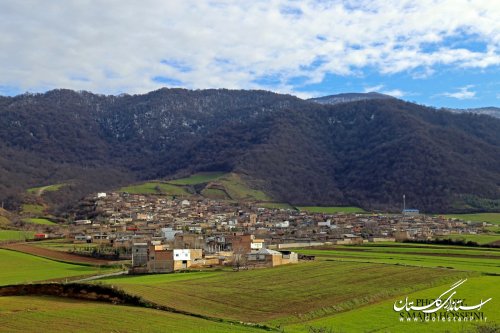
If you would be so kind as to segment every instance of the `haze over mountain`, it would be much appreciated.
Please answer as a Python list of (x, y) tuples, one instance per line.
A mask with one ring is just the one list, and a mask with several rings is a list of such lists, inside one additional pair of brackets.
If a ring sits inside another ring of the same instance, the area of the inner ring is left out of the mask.
[(369, 209), (401, 209), (401, 196), (405, 194), (411, 206), (430, 212), (500, 209), (500, 120), (469, 113), (458, 114), (421, 106), (392, 98), (367, 99), (330, 105), (265, 91), (160, 89), (144, 95), (107, 96), (68, 90), (55, 90), (42, 94), (26, 94), (13, 97), (0, 97), (0, 192), (3, 200), (30, 187), (63, 182), (72, 184), (51, 195), (55, 201), (75, 199), (91, 191), (106, 190), (139, 180), (167, 177), (201, 171), (233, 171), (243, 175), (256, 187), (265, 191), (278, 201), (308, 205), (357, 205)]
[(447, 109), (452, 112), (467, 113), (472, 113), (477, 114), (488, 115), (493, 117), (500, 118), (500, 108), (496, 107), (481, 107), (483, 108), (478, 108), (458, 109)]
[(364, 100), (376, 100), (395, 99), (394, 97), (387, 95), (375, 92), (370, 92), (366, 93), (344, 93), (313, 98), (308, 100), (321, 104), (337, 105), (336, 104), (352, 102)]

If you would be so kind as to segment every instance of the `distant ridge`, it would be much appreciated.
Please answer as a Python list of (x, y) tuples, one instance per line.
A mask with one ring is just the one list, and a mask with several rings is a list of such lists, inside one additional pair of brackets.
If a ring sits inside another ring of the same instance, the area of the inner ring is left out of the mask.
[(345, 103), (366, 100), (382, 100), (393, 99), (393, 100), (397, 99), (391, 96), (375, 92), (370, 92), (366, 93), (344, 93), (308, 99), (311, 101), (321, 104), (334, 105), (342, 103)]
[(475, 114), (488, 115), (493, 117), (500, 118), (500, 108), (496, 107), (483, 107), (479, 108), (458, 109), (447, 108), (448, 111), (459, 113), (470, 113)]

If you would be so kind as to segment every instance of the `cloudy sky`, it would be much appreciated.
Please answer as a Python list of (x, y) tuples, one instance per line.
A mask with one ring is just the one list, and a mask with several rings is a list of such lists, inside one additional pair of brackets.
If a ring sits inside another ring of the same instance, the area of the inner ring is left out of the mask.
[(14, 95), (25, 92), (42, 92), (55, 88), (67, 88), (107, 94), (142, 93), (162, 87), (254, 89), (264, 89), (306, 97), (320, 96), (344, 92), (360, 92), (375, 91), (427, 105), (457, 107), (500, 106), (500, 0), (419, 0), (271, 1), (107, 0), (32, 0), (1, 0), (0, 5), (0, 95)]

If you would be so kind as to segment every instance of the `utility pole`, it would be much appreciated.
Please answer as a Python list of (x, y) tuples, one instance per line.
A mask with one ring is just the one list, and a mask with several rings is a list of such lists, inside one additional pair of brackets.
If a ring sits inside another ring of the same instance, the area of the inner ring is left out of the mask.
[(406, 209), (405, 200), (405, 194), (403, 194), (403, 213), (404, 213)]

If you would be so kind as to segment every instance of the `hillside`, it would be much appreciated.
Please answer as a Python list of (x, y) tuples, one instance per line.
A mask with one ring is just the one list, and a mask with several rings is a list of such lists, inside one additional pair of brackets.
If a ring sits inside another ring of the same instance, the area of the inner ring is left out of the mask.
[(371, 92), (367, 93), (344, 93), (313, 98), (308, 100), (316, 103), (329, 105), (333, 105), (345, 103), (368, 100), (385, 100), (390, 99), (394, 100), (395, 98), (391, 96), (375, 92)]
[[(402, 194), (406, 194), (408, 205), (430, 212), (489, 210), (500, 210), (500, 122), (485, 116), (440, 111), (391, 98), (371, 99), (333, 105), (323, 105), (291, 96), (262, 91), (160, 89), (144, 95), (105, 96), (67, 90), (0, 98), (0, 193), (8, 209), (20, 202), (19, 194), (30, 188), (37, 188), (55, 184), (68, 184), (53, 191), (43, 191), (43, 199), (58, 204), (60, 208), (92, 191), (107, 190), (146, 180), (184, 177), (197, 172), (233, 172), (244, 177), (250, 188), (260, 189), (275, 201), (307, 206), (320, 205), (352, 205), (370, 209), (400, 209)], [(216, 183), (209, 194), (222, 196)]]
[(494, 107), (482, 107), (484, 108), (479, 108), (459, 109), (447, 109), (452, 112), (465, 113), (471, 113), (484, 115), (488, 115), (493, 117), (500, 118), (500, 108)]

